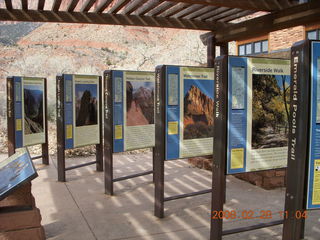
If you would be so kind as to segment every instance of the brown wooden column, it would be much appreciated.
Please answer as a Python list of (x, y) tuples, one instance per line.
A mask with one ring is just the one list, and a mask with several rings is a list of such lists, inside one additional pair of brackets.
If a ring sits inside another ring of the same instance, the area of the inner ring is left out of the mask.
[(45, 143), (41, 144), (42, 152), (42, 163), (46, 165), (49, 165), (49, 150), (48, 135), (49, 131), (48, 126), (48, 120), (47, 107), (48, 103), (47, 90), (47, 79), (44, 79), (44, 92), (45, 106), (45, 110), (44, 114), (45, 118)]
[(216, 43), (215, 39), (213, 35), (212, 35), (207, 38), (207, 66), (210, 67), (214, 67), (214, 60), (216, 56)]
[[(221, 240), (223, 233), (223, 219), (212, 219), (213, 211), (223, 211), (223, 206), (226, 200), (226, 172), (227, 150), (227, 110), (228, 74), (228, 70), (227, 66), (228, 60), (228, 44), (220, 45), (220, 54), (225, 56), (214, 61), (215, 75), (215, 93), (214, 97), (215, 101), (214, 116), (215, 121), (213, 154), (212, 177), (212, 194), (211, 217), (210, 240)], [(208, 50), (210, 45), (208, 41)]]

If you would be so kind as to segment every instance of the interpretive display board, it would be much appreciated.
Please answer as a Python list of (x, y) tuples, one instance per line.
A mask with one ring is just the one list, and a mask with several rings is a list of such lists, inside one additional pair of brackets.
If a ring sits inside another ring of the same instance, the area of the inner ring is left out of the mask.
[[(8, 79), (8, 108), (11, 104), (13, 108), (8, 112), (8, 120), (13, 121), (14, 125), (14, 147), (19, 148), (32, 145), (41, 144), (46, 142), (46, 113), (45, 85), (46, 79), (42, 78), (28, 77), (12, 77)], [(11, 99), (11, 91), (14, 99)]]
[(307, 209), (320, 209), (320, 42), (311, 42), (311, 59), (310, 64), (311, 72), (310, 111), (310, 130), (309, 139), (310, 142), (309, 147), (309, 157), (308, 180), (307, 203)]
[(168, 160), (182, 158), (211, 155), (213, 148), (213, 130), (214, 124), (213, 120), (214, 96), (214, 68), (197, 67), (163, 66), (165, 73), (160, 81), (166, 81), (166, 122), (166, 154), (165, 159)]
[[(57, 97), (57, 142), (58, 176), (58, 181), (65, 181), (65, 172), (77, 168), (93, 164), (97, 165), (97, 171), (102, 171), (103, 169), (102, 123), (102, 102), (101, 91), (102, 81), (100, 76), (92, 75), (63, 74), (63, 75), (57, 77), (57, 87), (56, 91)], [(96, 145), (96, 161), (91, 162), (65, 168), (65, 150), (86, 146), (89, 145)]]
[(288, 121), (289, 117), (290, 79), (290, 60), (247, 57), (230, 57), (228, 59), (228, 141), (227, 164), (227, 173), (229, 174), (265, 170), (287, 167), (287, 158), (289, 126)]
[(8, 159), (0, 160), (0, 201), (6, 197), (15, 189), (25, 182), (30, 181), (38, 176), (31, 159), (29, 153), (25, 147), (17, 149), (15, 154), (11, 155)]
[(109, 84), (112, 84), (113, 98), (113, 131), (114, 133), (113, 152), (122, 152), (137, 149), (154, 147), (155, 140), (154, 137), (155, 126), (154, 121), (154, 99), (155, 77), (154, 72), (123, 71), (117, 70), (112, 70), (110, 73), (111, 79)]
[(100, 95), (99, 76), (79, 75), (73, 75), (63, 74), (64, 88), (65, 134), (65, 148), (70, 149), (88, 145), (99, 144), (100, 142), (100, 133), (99, 129), (100, 121), (99, 111), (100, 107), (99, 103)]

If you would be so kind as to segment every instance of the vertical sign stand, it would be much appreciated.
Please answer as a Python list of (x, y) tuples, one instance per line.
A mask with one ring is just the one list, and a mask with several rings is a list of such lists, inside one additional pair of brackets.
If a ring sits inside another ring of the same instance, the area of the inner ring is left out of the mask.
[[(154, 215), (159, 218), (164, 218), (164, 205), (165, 201), (177, 200), (178, 199), (210, 193), (213, 189), (208, 189), (195, 192), (177, 195), (164, 198), (164, 186), (165, 184), (164, 179), (166, 147), (166, 90), (167, 88), (165, 79), (166, 71), (163, 66), (158, 66), (156, 69), (156, 76), (155, 97), (156, 105), (155, 122), (156, 126), (155, 133), (155, 147), (153, 152), (154, 166), (155, 197), (154, 210)], [(214, 63), (215, 53), (215, 39), (211, 35), (207, 40), (207, 67), (213, 67)]]
[[(154, 160), (153, 163), (153, 170), (125, 176), (116, 178), (113, 177), (113, 153), (114, 145), (113, 147), (114, 134), (113, 123), (114, 125), (113, 118), (114, 114), (113, 103), (114, 99), (113, 88), (112, 71), (109, 70), (104, 72), (104, 104), (105, 102), (104, 111), (104, 149), (103, 149), (105, 160), (104, 164), (105, 178), (105, 193), (109, 195), (114, 195), (114, 190), (113, 183), (116, 182), (138, 177), (146, 175), (153, 174), (154, 172)], [(153, 177), (154, 179), (154, 174)]]
[(103, 171), (103, 151), (102, 120), (102, 95), (101, 97), (102, 80), (99, 76), (99, 85), (98, 89), (99, 95), (99, 142), (96, 146), (96, 161), (90, 162), (69, 167), (65, 167), (65, 149), (66, 151), (65, 142), (66, 133), (65, 114), (65, 89), (64, 78), (65, 74), (60, 76), (57, 76), (56, 80), (57, 82), (56, 86), (57, 104), (57, 151), (58, 177), (58, 181), (62, 182), (66, 182), (66, 171), (72, 170), (78, 168), (94, 164), (96, 164), (96, 171)]
[[(15, 104), (15, 89), (14, 78), (16, 77), (8, 77), (7, 80), (7, 118), (8, 140), (8, 155), (10, 156), (14, 154), (15, 153), (16, 145), (16, 124), (15, 111), (16, 113)], [(41, 158), (42, 158), (42, 163), (46, 165), (49, 165), (49, 158), (48, 135), (48, 130), (47, 107), (47, 80), (48, 79), (44, 78), (44, 97), (45, 101), (44, 112), (45, 122), (44, 120), (45, 138), (45, 142), (41, 144), (42, 152), (42, 154), (38, 156), (33, 157), (30, 159), (35, 160)], [(24, 121), (23, 119), (20, 121)]]
[[(223, 218), (217, 213), (224, 213), (223, 206), (225, 201), (226, 191), (226, 175), (228, 139), (227, 140), (228, 125), (228, 72), (228, 56), (223, 56), (215, 59), (215, 98), (214, 119), (215, 123), (214, 134), (214, 139), (216, 139), (213, 149), (214, 155), (212, 181), (212, 203), (210, 239), (215, 240), (221, 240), (223, 235), (228, 235), (243, 232), (284, 224), (283, 220), (271, 221), (272, 222), (258, 224), (246, 227), (242, 227), (225, 231), (223, 231)], [(294, 187), (295, 182), (293, 182)]]
[(287, 187), (285, 203), (285, 215), (283, 231), (283, 240), (296, 240), (304, 238), (304, 230), (307, 204), (308, 186), (309, 171), (308, 167), (312, 158), (317, 154), (312, 151), (319, 151), (319, 145), (313, 145), (311, 141), (311, 135), (317, 133), (312, 133), (314, 120), (312, 115), (317, 107), (317, 103), (312, 100), (314, 94), (319, 95), (319, 91), (315, 85), (313, 76), (311, 74), (311, 68), (316, 69), (315, 63), (312, 63), (312, 58), (314, 54), (311, 45), (315, 42), (307, 40), (295, 43), (291, 49), (291, 68), (292, 82), (290, 96), (290, 116), (289, 140), (288, 159), (287, 182)]

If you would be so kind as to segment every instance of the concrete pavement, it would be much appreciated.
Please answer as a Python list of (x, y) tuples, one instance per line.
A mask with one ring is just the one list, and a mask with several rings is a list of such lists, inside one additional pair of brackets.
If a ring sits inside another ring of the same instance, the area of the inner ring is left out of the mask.
[[(211, 194), (207, 194), (165, 203), (165, 219), (159, 219), (153, 216), (153, 201), (154, 189), (152, 181), (152, 175), (145, 176), (125, 181), (118, 182), (114, 184), (115, 195), (111, 197), (104, 194), (103, 173), (95, 171), (95, 165), (81, 168), (67, 172), (67, 183), (57, 183), (56, 157), (51, 155), (50, 166), (41, 166), (41, 160), (36, 160), (35, 164), (38, 171), (39, 177), (33, 181), (32, 190), (36, 200), (36, 204), (42, 215), (42, 222), (48, 239), (78, 240), (105, 239), (109, 240), (132, 239), (154, 239), (158, 240), (171, 239), (208, 239), (210, 227), (210, 214)], [(272, 210), (272, 220), (280, 219), (280, 213), (283, 209), (285, 189), (264, 190), (228, 175), (227, 182), (227, 202), (224, 210), (237, 210), (237, 214), (247, 210), (258, 212), (262, 210)], [(211, 187), (211, 172), (191, 167), (185, 160), (166, 161), (165, 188), (166, 196), (202, 190)], [(114, 156), (114, 175), (117, 177), (152, 169), (152, 153), (132, 155), (119, 154)], [(282, 233), (282, 225), (267, 228), (239, 234), (224, 236), (224, 240), (239, 239), (281, 239)], [(320, 239), (320, 211), (311, 211), (306, 222), (306, 239), (311, 240)], [(258, 220), (249, 220), (237, 219), (224, 221), (224, 230), (256, 224)], [(68, 166), (94, 160), (94, 157), (65, 159)], [(267, 222), (271, 220), (264, 220), (260, 222)]]

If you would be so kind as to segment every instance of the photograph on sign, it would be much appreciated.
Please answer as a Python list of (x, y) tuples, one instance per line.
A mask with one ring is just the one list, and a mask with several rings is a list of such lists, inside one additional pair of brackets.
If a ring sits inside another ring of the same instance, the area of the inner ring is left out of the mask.
[(145, 125), (154, 124), (154, 82), (126, 81), (126, 122), (126, 126), (138, 126)]
[(192, 139), (209, 138), (213, 137), (213, 109), (214, 105), (213, 96), (213, 86), (212, 81), (202, 80), (185, 79), (184, 84), (183, 124), (183, 140)]
[(99, 87), (95, 84), (77, 84), (75, 85), (76, 107), (76, 127), (91, 125), (96, 125), (98, 122), (98, 114), (97, 107), (98, 103), (97, 94), (97, 87)]
[(20, 147), (33, 145), (45, 143), (45, 137), (46, 133), (45, 124), (45, 100), (45, 78), (21, 77), (14, 77), (15, 85), (15, 103), (14, 107), (15, 111), (15, 123), (16, 147)]
[(212, 154), (213, 144), (213, 130), (214, 124), (213, 120), (214, 98), (214, 93), (213, 68), (193, 67), (166, 66), (167, 96), (167, 102), (166, 109), (167, 121), (166, 125), (167, 131), (166, 144), (167, 146), (166, 159), (174, 159), (198, 156), (203, 156)]
[(74, 147), (78, 147), (82, 146), (98, 144), (100, 138), (99, 123), (99, 92), (99, 76), (79, 75), (73, 75), (73, 115), (74, 137)]
[(16, 153), (8, 158), (0, 161), (0, 200), (6, 197), (13, 190), (18, 186), (26, 181), (30, 181), (36, 177), (37, 173), (33, 165), (32, 161), (28, 152), (25, 148), (16, 149)]
[(228, 123), (228, 166), (227, 170), (229, 174), (235, 173), (255, 171), (286, 167), (287, 163), (287, 157), (289, 126), (288, 122), (289, 116), (290, 94), (290, 62), (286, 60), (259, 58), (251, 58), (229, 57), (229, 98)]
[(308, 178), (307, 203), (306, 209), (320, 209), (320, 125), (319, 121), (320, 111), (320, 42), (312, 41), (311, 44), (311, 60), (310, 64), (311, 78), (311, 89), (310, 93), (311, 95), (310, 100), (311, 98), (310, 125), (310, 135), (309, 152), (308, 157), (309, 155)]
[(154, 147), (155, 139), (154, 133), (155, 129), (154, 121), (155, 113), (154, 111), (155, 107), (154, 96), (155, 80), (155, 76), (153, 72), (123, 71), (118, 70), (116, 71), (112, 71), (112, 75), (114, 98), (113, 96), (114, 101), (113, 105), (114, 111), (114, 152), (121, 152), (138, 149)]

